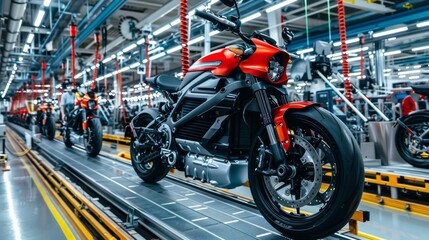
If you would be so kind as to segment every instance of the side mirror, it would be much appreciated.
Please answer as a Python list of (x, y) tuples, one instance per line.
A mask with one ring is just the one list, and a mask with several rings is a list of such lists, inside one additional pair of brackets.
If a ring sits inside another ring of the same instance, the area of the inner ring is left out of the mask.
[(287, 45), (291, 43), (294, 37), (294, 34), (289, 28), (285, 27), (284, 29), (283, 27), (282, 33), (282, 37), (285, 43), (285, 45)]
[(235, 0), (220, 0), (223, 4), (229, 7), (234, 7), (235, 5)]

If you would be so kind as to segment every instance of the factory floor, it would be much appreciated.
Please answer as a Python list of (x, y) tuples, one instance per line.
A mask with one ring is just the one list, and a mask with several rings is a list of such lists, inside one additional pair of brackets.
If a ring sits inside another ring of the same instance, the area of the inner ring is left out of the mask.
[(15, 157), (9, 152), (7, 152), (8, 160), (8, 164), (11, 170), (7, 171), (0, 171), (0, 225), (1, 239), (53, 239), (57, 240), (62, 239), (76, 239), (79, 238), (70, 223), (61, 211), (60, 207), (56, 203), (51, 197), (47, 190), (39, 179), (26, 158)]

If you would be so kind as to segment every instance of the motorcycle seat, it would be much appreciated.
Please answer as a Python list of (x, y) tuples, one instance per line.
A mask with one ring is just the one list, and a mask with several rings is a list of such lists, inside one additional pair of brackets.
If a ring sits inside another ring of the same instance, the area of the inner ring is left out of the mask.
[(412, 85), (411, 87), (414, 91), (414, 92), (422, 95), (429, 96), (429, 85), (425, 85), (421, 86), (417, 85)]
[(151, 86), (155, 88), (160, 88), (158, 89), (171, 92), (175, 92), (179, 90), (180, 85), (182, 81), (179, 79), (175, 77), (167, 75), (159, 75), (152, 78), (147, 78), (146, 81), (147, 83), (151, 84)]

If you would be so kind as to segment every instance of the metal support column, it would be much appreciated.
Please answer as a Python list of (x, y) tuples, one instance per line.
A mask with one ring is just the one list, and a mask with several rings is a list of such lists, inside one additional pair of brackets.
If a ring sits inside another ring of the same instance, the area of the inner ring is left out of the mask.
[(375, 62), (376, 66), (375, 70), (376, 74), (377, 84), (382, 87), (386, 87), (387, 85), (384, 75), (385, 61), (383, 50), (384, 50), (384, 41), (377, 41), (379, 42), (375, 42)]
[(274, 39), (278, 44), (281, 43), (282, 39), (281, 36), (281, 32), (280, 28), (282, 27), (280, 25), (281, 9), (274, 11), (269, 14), (267, 14), (268, 20), (268, 26), (275, 26), (269, 28), (269, 33), (270, 37)]

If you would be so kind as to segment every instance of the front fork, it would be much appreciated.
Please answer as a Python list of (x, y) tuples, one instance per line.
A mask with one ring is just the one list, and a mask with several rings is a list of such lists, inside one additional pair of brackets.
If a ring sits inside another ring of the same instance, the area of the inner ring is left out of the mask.
[[(270, 143), (269, 147), (271, 151), (274, 161), (273, 165), (271, 170), (267, 171), (259, 168), (255, 170), (257, 170), (264, 174), (269, 175), (277, 175), (284, 178), (289, 178), (295, 175), (295, 170), (285, 162), (286, 154), (282, 145), (278, 140), (277, 137), (274, 126), (273, 112), (271, 107), (270, 100), (268, 96), (266, 88), (261, 84), (259, 84), (258, 80), (254, 77), (250, 75), (250, 81), (252, 88), (254, 94), (261, 112), (261, 116), (265, 127), (267, 131)], [(264, 156), (266, 150), (263, 146), (259, 149), (260, 153), (259, 156)], [(286, 101), (283, 104), (287, 103), (285, 98), (280, 101)], [(264, 159), (260, 159), (261, 162)]]

